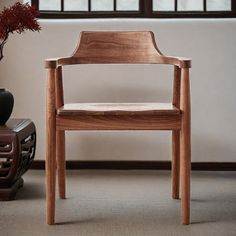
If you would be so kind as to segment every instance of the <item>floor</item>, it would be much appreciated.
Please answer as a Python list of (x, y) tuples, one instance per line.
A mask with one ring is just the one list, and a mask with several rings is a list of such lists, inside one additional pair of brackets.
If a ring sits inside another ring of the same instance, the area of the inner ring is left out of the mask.
[(204, 236), (236, 236), (236, 172), (198, 172), (196, 171), (192, 173), (192, 200), (191, 204), (192, 218), (192, 224), (188, 226), (181, 226), (179, 217), (180, 209), (180, 200), (171, 200), (170, 171), (146, 171), (134, 170), (130, 171), (98, 170), (90, 170), (68, 171), (67, 192), (68, 199), (64, 200), (57, 200), (56, 215), (57, 225), (49, 226), (45, 225), (45, 204), (44, 171), (31, 170), (24, 176), (25, 186), (19, 192), (15, 201), (7, 202), (0, 202), (0, 235), (3, 236), (42, 236), (60, 235), (73, 236), (96, 236), (152, 236), (156, 235), (165, 236), (183, 236), (187, 235)]

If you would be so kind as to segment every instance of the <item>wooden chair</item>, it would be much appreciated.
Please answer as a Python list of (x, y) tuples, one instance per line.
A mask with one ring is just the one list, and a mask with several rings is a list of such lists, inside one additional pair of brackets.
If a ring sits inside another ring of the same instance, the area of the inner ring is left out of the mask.
[[(191, 66), (191, 60), (177, 57), (170, 57), (164, 56), (156, 46), (154, 35), (152, 32), (106, 32), (96, 31), (94, 32), (82, 32), (80, 36), (80, 41), (72, 56), (64, 58), (47, 59), (45, 65), (48, 71), (47, 90), (46, 130), (47, 136), (46, 159), (46, 188), (47, 210), (47, 224), (55, 224), (55, 197), (56, 165), (58, 174), (59, 194), (60, 198), (65, 198), (65, 130), (172, 130), (172, 196), (175, 200), (179, 198), (179, 183), (181, 183), (182, 223), (189, 224), (190, 220), (190, 180), (191, 158), (190, 121), (190, 93), (189, 70)], [(62, 70), (62, 66), (77, 64), (166, 64), (174, 66), (173, 100), (172, 104), (154, 103), (123, 103), (119, 104), (113, 103), (106, 104), (102, 103), (88, 103), (64, 104), (63, 97)]]

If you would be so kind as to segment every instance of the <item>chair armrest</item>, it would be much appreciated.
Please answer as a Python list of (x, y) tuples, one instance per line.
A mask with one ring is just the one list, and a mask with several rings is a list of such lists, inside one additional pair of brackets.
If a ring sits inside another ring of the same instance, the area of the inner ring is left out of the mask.
[[(191, 60), (187, 58), (176, 57), (168, 56), (158, 56), (153, 60), (148, 63), (159, 64), (166, 64), (175, 65), (181, 68), (191, 68)], [(80, 64), (80, 63), (85, 64), (87, 64), (86, 61), (78, 57), (64, 57), (62, 58), (58, 58), (46, 59), (45, 62), (45, 68), (48, 68), (55, 69), (58, 67), (65, 65)]]
[(56, 58), (46, 59), (45, 62), (45, 68), (54, 68), (54, 69), (61, 66), (65, 65), (80, 64), (80, 58), (76, 57), (64, 57), (60, 58)]
[[(60, 66), (69, 64), (73, 64), (73, 60), (74, 61), (72, 57), (65, 57), (61, 58), (53, 58), (45, 59), (45, 68), (53, 68), (51, 69), (55, 68), (54, 69)], [(76, 63), (78, 63), (78, 59), (76, 57), (77, 61), (76, 59)]]
[(191, 68), (191, 59), (187, 58), (180, 57), (170, 56), (161, 56), (159, 59), (161, 63), (166, 64), (171, 64), (177, 66), (181, 68)]
[(45, 68), (49, 69), (52, 68), (50, 69), (55, 69), (57, 66), (57, 62), (58, 58), (52, 58), (48, 59), (45, 59)]

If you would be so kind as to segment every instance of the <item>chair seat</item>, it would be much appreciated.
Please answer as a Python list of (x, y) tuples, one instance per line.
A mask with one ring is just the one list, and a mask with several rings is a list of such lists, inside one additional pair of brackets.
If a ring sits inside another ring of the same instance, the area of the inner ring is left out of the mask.
[(170, 103), (73, 103), (71, 104), (66, 104), (58, 109), (57, 111), (57, 115), (62, 116), (86, 115), (179, 115), (181, 111)]

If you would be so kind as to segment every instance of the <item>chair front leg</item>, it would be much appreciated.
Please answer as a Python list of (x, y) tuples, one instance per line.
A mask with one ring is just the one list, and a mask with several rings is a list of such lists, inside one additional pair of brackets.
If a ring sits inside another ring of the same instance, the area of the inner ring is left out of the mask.
[(191, 121), (190, 114), (190, 93), (189, 72), (189, 68), (183, 68), (182, 70), (183, 74), (181, 84), (181, 93), (180, 106), (182, 113), (182, 122), (180, 136), (180, 165), (181, 187), (181, 194), (182, 216), (182, 224), (190, 224), (190, 186), (191, 164), (191, 124), (190, 119)]
[(55, 69), (49, 69), (48, 71), (48, 75), (47, 98), (46, 121), (46, 191), (47, 213), (47, 224), (51, 225), (55, 223), (55, 193), (56, 171), (56, 131), (55, 108), (55, 85), (54, 81), (55, 75)]

